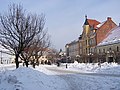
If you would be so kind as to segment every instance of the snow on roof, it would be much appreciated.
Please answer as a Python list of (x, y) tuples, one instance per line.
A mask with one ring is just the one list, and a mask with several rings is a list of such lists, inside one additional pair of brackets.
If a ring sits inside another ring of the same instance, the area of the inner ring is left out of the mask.
[(100, 43), (97, 45), (100, 46), (107, 45), (116, 43), (120, 43), (120, 27), (119, 26), (115, 28), (110, 32), (109, 31), (107, 38), (106, 38)]
[(4, 52), (8, 52), (10, 51), (4, 48), (4, 47), (0, 45), (0, 51)]
[(106, 21), (103, 22), (97, 25), (97, 28), (101, 27)]

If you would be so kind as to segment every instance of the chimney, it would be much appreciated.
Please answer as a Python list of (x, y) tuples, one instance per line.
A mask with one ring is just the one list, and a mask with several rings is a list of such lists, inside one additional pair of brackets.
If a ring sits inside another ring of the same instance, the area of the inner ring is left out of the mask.
[(107, 17), (107, 20), (111, 20), (111, 17)]

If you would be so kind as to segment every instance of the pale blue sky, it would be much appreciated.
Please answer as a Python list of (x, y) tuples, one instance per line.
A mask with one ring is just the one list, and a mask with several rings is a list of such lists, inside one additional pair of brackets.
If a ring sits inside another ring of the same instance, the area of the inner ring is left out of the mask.
[(40, 13), (44, 13), (46, 17), (46, 23), (45, 27), (48, 28), (48, 32), (51, 36), (52, 44), (53, 42), (53, 47), (60, 49), (60, 48), (64, 49), (65, 44), (70, 42), (78, 38), (82, 31), (82, 26), (84, 22), (86, 13), (88, 17), (88, 18), (95, 19), (101, 22), (105, 21), (108, 16), (113, 18), (112, 19), (116, 22), (117, 25), (120, 21), (120, 0), (0, 0), (0, 13), (1, 13), (7, 10), (9, 4), (14, 2), (15, 3), (21, 3), (26, 11), (35, 13), (40, 14)]

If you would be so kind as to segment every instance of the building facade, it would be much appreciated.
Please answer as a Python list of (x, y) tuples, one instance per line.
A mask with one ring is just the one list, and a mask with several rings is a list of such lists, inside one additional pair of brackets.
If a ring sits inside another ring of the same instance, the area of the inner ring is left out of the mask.
[(97, 26), (98, 30), (97, 28), (96, 35), (97, 46), (102, 40), (103, 42), (103, 39), (105, 39), (107, 34), (115, 27), (118, 26), (113, 22), (111, 17), (107, 17), (107, 20), (98, 25)]
[(104, 40), (97, 45), (97, 53), (99, 54), (98, 59), (100, 62), (115, 62), (120, 63), (120, 25), (111, 30), (111, 32), (109, 32)]
[(106, 38), (108, 33), (112, 31), (111, 30), (117, 26), (112, 20), (111, 17), (107, 17), (107, 20), (103, 22), (100, 22), (96, 20), (92, 19), (88, 19), (86, 15), (85, 20), (85, 21), (83, 25), (83, 31), (78, 40), (74, 42), (72, 42), (66, 45), (70, 47), (66, 47), (66, 52), (69, 53), (69, 56), (76, 58), (77, 55), (79, 58), (79, 62), (87, 62), (85, 63), (89, 62), (91, 63), (92, 62), (98, 62), (98, 58), (97, 45)]
[(15, 59), (14, 55), (10, 55), (9, 52), (10, 54), (9, 50), (5, 49), (4, 47), (0, 46), (0, 64), (9, 64), (14, 63), (14, 57)]
[(74, 40), (76, 41), (72, 41), (71, 43), (66, 44), (65, 49), (66, 47), (66, 54), (68, 57), (69, 55), (72, 61), (77, 57), (75, 56), (79, 55), (79, 41), (78, 40)]

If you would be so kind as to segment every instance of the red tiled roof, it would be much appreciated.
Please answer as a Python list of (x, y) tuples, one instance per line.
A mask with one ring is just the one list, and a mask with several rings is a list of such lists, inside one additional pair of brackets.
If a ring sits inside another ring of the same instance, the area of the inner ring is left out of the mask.
[(91, 19), (87, 19), (88, 22), (91, 27), (92, 25), (95, 29), (99, 23), (100, 25), (100, 22), (96, 20)]

